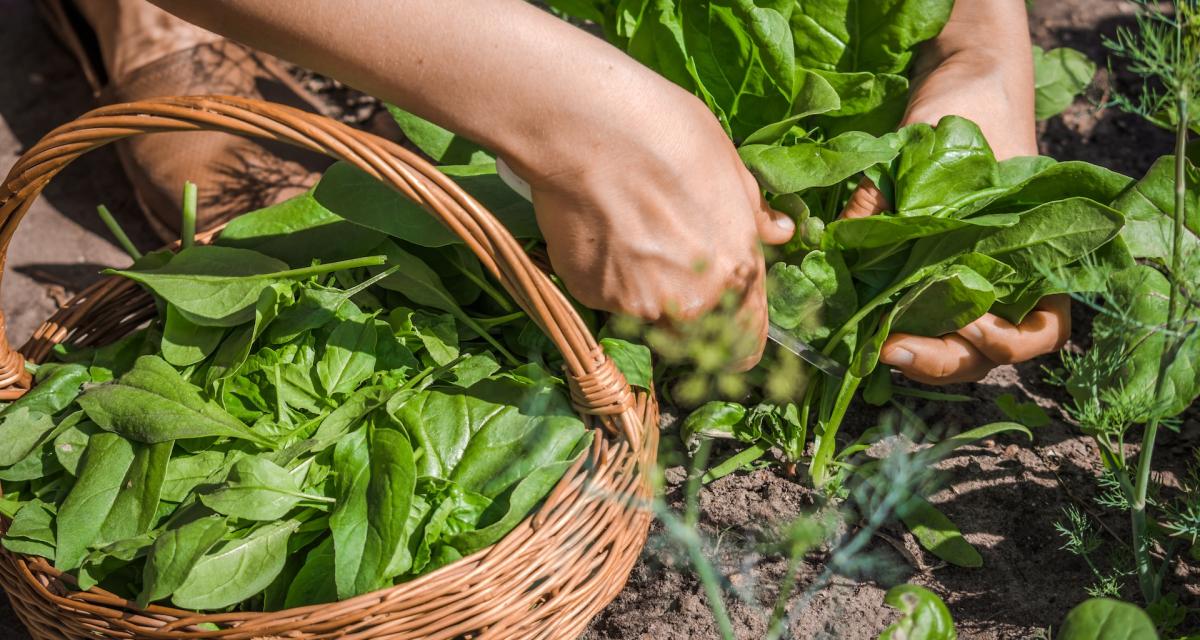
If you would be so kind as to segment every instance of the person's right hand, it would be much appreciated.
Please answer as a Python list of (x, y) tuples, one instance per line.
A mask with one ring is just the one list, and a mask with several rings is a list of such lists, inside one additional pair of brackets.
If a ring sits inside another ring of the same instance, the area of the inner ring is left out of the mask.
[[(631, 315), (656, 323), (685, 322), (713, 309), (729, 291), (739, 296), (738, 322), (747, 338), (738, 348), (742, 357), (734, 366), (745, 370), (759, 361), (766, 337), (767, 317), (764, 282), (764, 263), (759, 243), (780, 244), (791, 238), (795, 227), (790, 217), (770, 209), (719, 123), (700, 100), (664, 82), (660, 94), (641, 97), (646, 109), (629, 109), (638, 116), (612, 121), (601, 105), (594, 119), (554, 129), (579, 153), (526, 169), (539, 224), (546, 239), (552, 266), (573, 296), (589, 307)], [(608, 131), (597, 145), (596, 128)]]

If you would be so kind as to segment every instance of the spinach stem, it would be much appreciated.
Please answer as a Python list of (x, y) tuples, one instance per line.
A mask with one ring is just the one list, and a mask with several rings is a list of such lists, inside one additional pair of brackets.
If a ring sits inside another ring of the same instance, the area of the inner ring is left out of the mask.
[(824, 424), (820, 431), (820, 439), (810, 465), (810, 473), (814, 486), (821, 488), (828, 480), (828, 467), (834, 456), (836, 445), (836, 435), (845, 416), (846, 412), (858, 386), (862, 379), (848, 372), (842, 381), (834, 406), (828, 419), (824, 420)]
[(135, 261), (140, 259), (143, 255), (132, 242), (106, 206), (102, 204), (97, 207), (97, 213), (109, 231), (114, 237), (121, 248)]
[(307, 267), (286, 270), (272, 274), (263, 274), (264, 276), (282, 279), (300, 279), (315, 275), (320, 275), (332, 272), (372, 266), (377, 266), (386, 263), (386, 256), (369, 256), (329, 263), (312, 265)]
[(710, 468), (700, 477), (703, 484), (708, 484), (738, 470), (760, 458), (769, 450), (769, 446), (761, 442), (757, 442), (729, 457), (717, 465)]
[(181, 248), (186, 249), (194, 246), (195, 240), (198, 202), (197, 186), (190, 181), (185, 181), (183, 189), (182, 206), (181, 239)]

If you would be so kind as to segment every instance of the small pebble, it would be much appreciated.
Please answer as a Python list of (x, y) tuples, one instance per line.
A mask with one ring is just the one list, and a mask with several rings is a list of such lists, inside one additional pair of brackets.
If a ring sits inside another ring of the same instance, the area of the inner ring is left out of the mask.
[(1003, 457), (1008, 458), (1015, 458), (1019, 451), (1019, 446), (1016, 444), (1011, 444), (1005, 448), (1003, 453)]

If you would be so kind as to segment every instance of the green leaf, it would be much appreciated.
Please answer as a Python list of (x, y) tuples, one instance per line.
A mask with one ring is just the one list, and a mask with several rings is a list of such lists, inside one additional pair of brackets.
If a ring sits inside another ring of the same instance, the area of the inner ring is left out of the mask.
[(879, 636), (879, 640), (956, 640), (957, 636), (951, 615), (944, 603), (936, 594), (920, 586), (909, 584), (903, 584), (890, 588), (884, 598), (886, 604), (901, 611), (902, 617), (890, 626)]
[[(353, 223), (420, 246), (435, 247), (462, 243), (461, 239), (428, 212), (396, 191), (354, 166), (340, 162), (328, 168), (312, 195), (324, 207)], [(494, 164), (438, 167), (490, 211), (517, 237), (540, 237), (531, 204), (501, 181), (496, 173)]]
[(1001, 227), (1014, 226), (1019, 220), (1019, 216), (1011, 214), (993, 214), (964, 219), (941, 218), (928, 215), (908, 216), (875, 215), (861, 218), (845, 218), (837, 220), (826, 227), (826, 233), (840, 247), (846, 249), (866, 249), (890, 246), (909, 241), (971, 226)]
[[(1146, 399), (1153, 398), (1161, 359), (1169, 337), (1161, 330), (1167, 321), (1168, 305), (1171, 283), (1163, 273), (1148, 265), (1140, 265), (1114, 274), (1110, 279), (1106, 305), (1113, 311), (1097, 315), (1093, 324), (1094, 342), (1092, 348), (1102, 353), (1123, 353), (1119, 368), (1112, 372), (1099, 372), (1100, 380), (1089, 380), (1086, 374), (1068, 380), (1068, 388), (1077, 401), (1085, 403), (1095, 400), (1092, 393), (1099, 389), (1109, 389), (1116, 397), (1098, 399), (1138, 407), (1147, 407)], [(1160, 398), (1163, 404), (1146, 408), (1146, 414), (1137, 416), (1137, 422), (1143, 422), (1153, 416), (1173, 416), (1185, 411), (1200, 394), (1200, 378), (1195, 374), (1200, 368), (1200, 331), (1191, 330), (1174, 354), (1168, 354), (1169, 363)], [(1193, 323), (1200, 322), (1200, 311), (1193, 310), (1184, 319)]]
[(168, 463), (161, 492), (161, 500), (178, 503), (183, 502), (192, 491), (202, 484), (219, 481), (216, 476), (225, 469), (226, 455), (219, 450), (205, 450), (189, 456), (173, 456)]
[(923, 123), (911, 125), (901, 132), (905, 142), (893, 164), (892, 173), (895, 195), (893, 202), (897, 214), (903, 216), (945, 216), (965, 199), (978, 197), (998, 183), (997, 163), (990, 147), (977, 125), (969, 120), (955, 116), (946, 116), (934, 127)]
[(168, 529), (156, 539), (143, 568), (143, 588), (137, 599), (140, 607), (146, 607), (149, 603), (167, 598), (186, 582), (196, 564), (220, 541), (227, 531), (226, 519), (220, 516), (207, 516), (186, 523), (176, 528)]
[[(1084, 198), (1070, 198), (1044, 204), (1024, 212), (1016, 225), (998, 229), (977, 243), (974, 250), (992, 257), (1013, 267), (1019, 275), (1027, 278), (1036, 277), (1048, 270), (1065, 266), (1093, 252), (1117, 236), (1125, 222), (1123, 216), (1109, 207)], [(1064, 225), (1062, 220), (1070, 220), (1072, 224)]]
[(57, 549), (55, 563), (56, 568), (66, 571), (78, 568), (88, 549), (97, 539), (118, 495), (135, 455), (133, 445), (117, 435), (105, 433), (92, 436), (82, 462), (78, 479), (60, 507), (57, 520)]
[(631, 386), (650, 389), (652, 384), (652, 363), (650, 349), (644, 345), (638, 344), (615, 338), (603, 338), (600, 343), (605, 352), (614, 362)]
[(243, 439), (269, 446), (272, 442), (250, 430), (241, 422), (215, 404), (202, 398), (198, 389), (184, 380), (169, 364), (156, 356), (142, 356), (131, 371), (121, 378), (121, 382), (102, 385), (90, 389), (77, 401), (90, 419), (103, 429), (139, 442), (151, 444), (175, 440), (216, 436)]
[(1013, 431), (1024, 433), (1028, 439), (1032, 439), (1032, 433), (1023, 425), (1012, 422), (994, 422), (962, 432), (956, 435), (943, 439), (920, 454), (933, 462), (945, 457), (958, 448), (995, 434)]
[(757, 49), (760, 60), (767, 74), (776, 85), (786, 93), (792, 92), (796, 74), (795, 55), (791, 30), (786, 16), (772, 8), (759, 7), (751, 0), (734, 0), (733, 5), (735, 13), (742, 21)]
[(194, 323), (222, 327), (236, 326), (252, 319), (254, 306), (264, 290), (272, 285), (348, 268), (381, 264), (382, 258), (366, 258), (296, 269), (291, 269), (282, 261), (251, 250), (217, 246), (195, 246), (181, 251), (163, 266), (140, 270), (110, 270), (105, 272), (130, 278), (146, 286), (169, 303)]
[(763, 188), (772, 193), (783, 194), (799, 192), (812, 188), (836, 184), (874, 165), (891, 161), (898, 154), (888, 137), (879, 138), (860, 132), (848, 132), (824, 142), (803, 141), (787, 146), (779, 146), (752, 144), (739, 148), (739, 155)]
[(95, 544), (106, 545), (147, 533), (155, 523), (161, 492), (173, 446), (172, 441), (151, 445), (140, 445), (135, 448), (134, 458)]
[(742, 140), (742, 145), (759, 144), (776, 144), (799, 122), (811, 116), (837, 110), (842, 104), (837, 91), (821, 74), (797, 68), (794, 73), (794, 93), (790, 115), (780, 121), (761, 127)]
[(479, 146), (439, 126), (388, 103), (387, 109), (408, 140), (439, 164), (468, 165), (492, 162), (493, 158)]
[(567, 459), (587, 432), (562, 391), (554, 387), (526, 386), (510, 381), (483, 381), (466, 391), (427, 391), (414, 395), (396, 412), (396, 416), (423, 455), (417, 462), (418, 474), (455, 481), (465, 489), (493, 498), (511, 487), (535, 468)]
[(892, 331), (932, 337), (940, 336), (956, 331), (982, 316), (996, 300), (996, 292), (991, 282), (970, 268), (960, 265), (951, 265), (946, 271), (931, 278), (908, 293), (897, 305), (897, 314), (891, 325)]
[(900, 73), (907, 67), (916, 45), (937, 35), (948, 19), (953, 0), (882, 0), (871, 2), (861, 2), (854, 0), (799, 0), (791, 16), (791, 25), (795, 40), (797, 63), (806, 68), (834, 71), (869, 71), (879, 73)]
[(736, 427), (741, 423), (746, 414), (746, 408), (741, 403), (721, 401), (710, 401), (690, 413), (684, 420), (680, 428), (680, 436), (685, 444), (690, 444), (697, 438), (733, 438), (738, 437)]
[[(1126, 215), (1127, 223), (1121, 234), (1134, 257), (1151, 259), (1165, 266), (1169, 264), (1174, 237), (1174, 156), (1167, 156), (1158, 159), (1143, 178), (1113, 202), (1112, 207)], [(1185, 164), (1186, 189), (1185, 196), (1185, 232), (1181, 239), (1183, 272), (1175, 275), (1189, 282), (1200, 280), (1200, 172), (1190, 161)]]
[(1135, 605), (1106, 598), (1092, 598), (1075, 607), (1064, 620), (1056, 636), (1056, 640), (1159, 640), (1153, 623), (1147, 614)]
[(492, 375), (501, 369), (500, 365), (490, 353), (484, 352), (477, 354), (469, 354), (451, 369), (450, 374), (452, 378), (451, 382), (457, 386), (464, 388), (468, 388)]
[(87, 369), (80, 364), (63, 365), (44, 365), (32, 389), (0, 411), (0, 467), (10, 467), (25, 459), (33, 453), (55, 429), (54, 415), (66, 408), (77, 396), (82, 385), (90, 379)]
[(810, 121), (823, 131), (826, 137), (833, 137), (849, 131), (861, 131), (878, 137), (896, 129), (908, 104), (909, 82), (905, 76), (885, 73), (815, 71), (830, 84), (840, 98), (840, 107), (814, 117)]
[(377, 332), (373, 319), (368, 316), (356, 319), (340, 322), (333, 330), (326, 341), (322, 355), (316, 366), (316, 374), (327, 394), (331, 395), (352, 392), (374, 372), (376, 361), (375, 353)]
[(287, 591), (284, 607), (292, 608), (338, 601), (338, 597), (336, 584), (334, 580), (336, 561), (334, 538), (328, 536), (317, 546), (308, 552), (303, 565), (293, 579)]
[(1066, 110), (1092, 81), (1096, 71), (1096, 65), (1082, 52), (1064, 47), (1046, 51), (1035, 45), (1033, 49), (1035, 84), (1035, 115), (1038, 120), (1045, 120)]
[(246, 362), (255, 341), (276, 317), (282, 304), (287, 300), (291, 300), (291, 294), (285, 285), (275, 284), (262, 290), (254, 306), (254, 314), (252, 322), (245, 324), (230, 331), (217, 350), (209, 366), (205, 379), (209, 385), (214, 385), (237, 374)]
[(770, 319), (780, 327), (790, 331), (799, 338), (814, 344), (826, 338), (853, 314), (858, 304), (854, 287), (840, 253), (832, 251), (812, 251), (806, 255), (800, 265), (777, 263), (770, 269), (767, 288)]
[(976, 549), (964, 538), (958, 528), (939, 510), (922, 497), (914, 496), (911, 501), (899, 514), (902, 521), (912, 533), (921, 546), (945, 561), (960, 567), (976, 568), (983, 566), (983, 560)]
[(281, 519), (302, 501), (326, 501), (324, 497), (304, 494), (298, 480), (282, 468), (265, 458), (248, 456), (240, 459), (234, 464), (225, 483), (211, 492), (199, 496), (200, 501), (206, 506), (220, 514), (251, 521), (275, 521)]
[(49, 506), (37, 498), (24, 504), (17, 512), (8, 526), (0, 543), (7, 549), (15, 553), (42, 556), (54, 562), (56, 542), (53, 526), (54, 514)]
[(1002, 394), (995, 399), (995, 404), (1005, 416), (1030, 428), (1036, 428), (1047, 426), (1051, 421), (1044, 409), (1035, 403), (1029, 402), (1019, 402), (1012, 394)]
[(257, 594), (266, 588), (283, 568), (286, 560), (288, 539), (301, 524), (295, 521), (265, 523), (251, 531), (249, 535), (221, 543), (195, 563), (184, 582), (173, 592), (172, 603), (181, 608), (195, 610), (211, 610), (222, 609), (241, 602)]
[[(252, 250), (283, 261), (294, 267), (305, 267), (317, 260), (323, 263), (349, 259), (365, 255), (373, 247), (383, 240), (382, 234), (345, 220), (322, 206), (308, 192), (265, 208), (243, 214), (234, 218), (224, 227), (214, 243), (220, 246)], [(337, 238), (337, 242), (330, 242), (330, 238)]]
[(338, 597), (344, 599), (385, 587), (396, 576), (407, 571), (411, 562), (406, 545), (408, 531), (406, 525), (413, 500), (416, 477), (412, 447), (401, 431), (369, 424), (339, 441), (334, 450), (334, 471), (337, 475), (338, 506), (329, 519), (335, 546), (335, 575)]
[(201, 362), (217, 348), (226, 333), (226, 328), (199, 325), (190, 321), (172, 305), (167, 305), (161, 346), (162, 357), (170, 364), (181, 367), (185, 367)]

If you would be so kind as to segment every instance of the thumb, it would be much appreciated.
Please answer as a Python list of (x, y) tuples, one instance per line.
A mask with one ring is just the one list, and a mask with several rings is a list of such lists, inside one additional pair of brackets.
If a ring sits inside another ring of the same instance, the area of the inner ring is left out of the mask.
[(889, 209), (890, 205), (882, 193), (869, 178), (863, 178), (851, 196), (840, 217), (847, 218), (860, 218), (878, 214)]
[(773, 245), (784, 244), (791, 240), (796, 230), (795, 222), (786, 214), (773, 209), (760, 197), (761, 201), (755, 213), (757, 231), (760, 239), (764, 244)]

